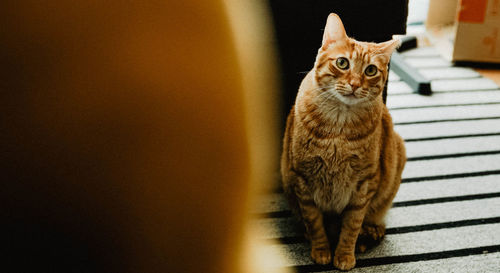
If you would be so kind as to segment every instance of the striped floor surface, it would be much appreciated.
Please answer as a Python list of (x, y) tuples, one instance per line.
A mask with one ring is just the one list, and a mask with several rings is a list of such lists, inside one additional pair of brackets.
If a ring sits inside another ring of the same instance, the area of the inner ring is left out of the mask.
[[(483, 78), (471, 69), (455, 67), (440, 57), (433, 48), (420, 48), (403, 53), (406, 61), (431, 80), (434, 94), (430, 96), (422, 96), (412, 93), (411, 89), (392, 72), (388, 88), (389, 95), (387, 105), (392, 115), (396, 131), (405, 139), (408, 159), (403, 175), (403, 180), (393, 206), (386, 217), (387, 235), (380, 245), (366, 253), (357, 255), (357, 267), (350, 272), (500, 272), (500, 89), (493, 81)], [(252, 225), (259, 230), (262, 238), (271, 243), (262, 250), (283, 258), (276, 260), (276, 266), (292, 268), (299, 272), (337, 272), (332, 265), (322, 266), (314, 264), (309, 257), (310, 245), (304, 238), (281, 193), (278, 191), (260, 196), (259, 202), (254, 207)]]

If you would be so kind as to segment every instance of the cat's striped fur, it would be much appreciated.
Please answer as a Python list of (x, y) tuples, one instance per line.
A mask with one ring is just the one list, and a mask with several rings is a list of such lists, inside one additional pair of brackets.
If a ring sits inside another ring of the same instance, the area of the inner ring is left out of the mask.
[[(393, 131), (392, 120), (386, 107), (383, 103), (381, 94), (388, 75), (388, 64), (392, 51), (399, 45), (399, 41), (394, 40), (379, 44), (359, 42), (347, 37), (342, 23), (337, 15), (331, 13), (328, 18), (322, 46), (319, 50), (314, 67), (307, 75), (300, 86), (295, 105), (288, 116), (282, 156), (281, 169), (284, 190), (292, 206), (298, 213), (306, 228), (306, 235), (311, 241), (311, 256), (314, 261), (321, 264), (333, 263), (338, 269), (349, 270), (355, 266), (355, 258), (354, 254), (358, 237), (379, 241), (385, 234), (384, 217), (399, 187), (402, 172), (406, 159), (403, 139)], [(330, 214), (339, 215), (340, 233), (336, 247), (329, 242), (324, 225), (323, 217)], [(349, 67), (341, 69), (338, 62), (340, 57), (348, 60)], [(377, 74), (368, 76), (367, 65), (375, 65)], [(358, 240), (358, 249), (362, 251), (366, 250), (366, 243)]]

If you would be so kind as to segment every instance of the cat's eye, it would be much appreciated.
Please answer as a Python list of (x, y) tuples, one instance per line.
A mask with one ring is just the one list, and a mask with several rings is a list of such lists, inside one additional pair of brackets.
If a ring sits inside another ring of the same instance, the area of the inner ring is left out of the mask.
[(349, 68), (349, 61), (344, 57), (339, 57), (338, 59), (337, 57), (336, 63), (337, 67), (343, 70), (345, 70)]
[(372, 76), (376, 75), (377, 71), (378, 71), (377, 67), (374, 65), (370, 65), (368, 66), (367, 66), (365, 70), (365, 74), (368, 76)]

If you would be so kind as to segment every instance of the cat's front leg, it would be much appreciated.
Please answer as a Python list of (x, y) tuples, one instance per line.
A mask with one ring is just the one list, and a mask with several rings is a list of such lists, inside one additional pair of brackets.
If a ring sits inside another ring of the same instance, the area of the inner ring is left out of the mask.
[(301, 216), (306, 229), (307, 235), (311, 243), (311, 256), (313, 261), (319, 264), (327, 264), (331, 262), (331, 251), (329, 242), (324, 228), (323, 219), (323, 215), (319, 208), (316, 206), (304, 179), (298, 176), (298, 182), (295, 186), (295, 191), (299, 204)]
[(344, 210), (342, 218), (342, 225), (338, 243), (335, 251), (334, 266), (341, 270), (350, 270), (355, 266), (356, 262), (354, 253), (357, 239), (362, 227), (363, 220), (366, 213), (368, 201), (365, 200), (357, 202), (351, 204)]

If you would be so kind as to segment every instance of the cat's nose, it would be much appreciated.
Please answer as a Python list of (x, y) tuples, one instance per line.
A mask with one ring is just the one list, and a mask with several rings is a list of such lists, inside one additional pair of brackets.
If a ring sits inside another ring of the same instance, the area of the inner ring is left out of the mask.
[(358, 83), (351, 83), (350, 86), (351, 84), (351, 88), (353, 92), (357, 90), (360, 86), (360, 84)]
[(353, 92), (354, 92), (359, 88), (361, 84), (359, 79), (355, 78), (351, 78), (349, 81), (349, 83)]

